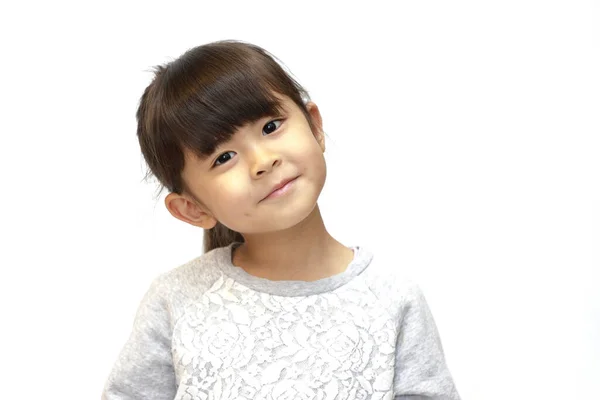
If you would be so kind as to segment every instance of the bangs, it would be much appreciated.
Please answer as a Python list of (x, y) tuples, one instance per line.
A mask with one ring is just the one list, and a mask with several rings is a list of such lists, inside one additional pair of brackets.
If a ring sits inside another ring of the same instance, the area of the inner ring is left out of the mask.
[[(262, 118), (281, 115), (285, 112), (281, 97), (286, 95), (293, 98), (294, 92), (288, 93), (281, 86), (281, 77), (277, 76), (278, 71), (265, 68), (263, 63), (242, 62), (236, 63), (235, 59), (225, 63), (221, 60), (215, 60), (205, 54), (202, 60), (196, 60), (192, 57), (176, 61), (165, 72), (165, 103), (169, 109), (165, 114), (165, 128), (176, 137), (180, 145), (190, 150), (201, 160), (205, 159), (221, 145), (229, 141), (237, 130), (249, 123), (253, 123)], [(221, 63), (221, 68), (206, 68), (198, 69), (198, 62), (208, 65)]]
[(214, 90), (207, 94), (194, 96), (178, 107), (178, 112), (173, 114), (173, 120), (168, 122), (176, 133), (182, 146), (194, 152), (197, 157), (203, 159), (209, 156), (221, 145), (229, 141), (237, 130), (248, 124), (270, 116), (274, 117), (283, 114), (285, 110), (281, 101), (275, 94), (254, 82), (245, 81), (233, 90), (228, 86)]

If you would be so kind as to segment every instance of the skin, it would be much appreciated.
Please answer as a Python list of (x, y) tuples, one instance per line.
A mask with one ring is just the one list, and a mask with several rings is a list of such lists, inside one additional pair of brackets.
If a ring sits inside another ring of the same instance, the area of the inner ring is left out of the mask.
[[(170, 193), (165, 200), (166, 207), (173, 216), (187, 223), (206, 229), (212, 228), (219, 222), (243, 235), (245, 242), (233, 253), (233, 263), (252, 275), (273, 280), (296, 280), (311, 281), (342, 273), (353, 259), (353, 251), (333, 238), (326, 229), (317, 202), (326, 180), (325, 141), (320, 111), (314, 102), (307, 103), (307, 108), (315, 126), (314, 133), (299, 107), (287, 97), (281, 97), (286, 114), (263, 118), (237, 130), (229, 142), (222, 145), (206, 159), (202, 160), (185, 150), (185, 166), (181, 176), (190, 190), (182, 194)], [(278, 198), (264, 199), (281, 180), (298, 176), (289, 192)]]

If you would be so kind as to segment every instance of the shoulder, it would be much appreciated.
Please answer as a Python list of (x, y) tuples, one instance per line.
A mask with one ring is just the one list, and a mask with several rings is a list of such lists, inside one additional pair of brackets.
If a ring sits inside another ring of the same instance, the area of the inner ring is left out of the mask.
[(374, 254), (370, 264), (364, 274), (365, 283), (370, 290), (380, 302), (389, 312), (395, 316), (399, 316), (408, 307), (415, 304), (421, 303), (423, 296), (422, 289), (413, 276), (400, 266), (384, 258)]
[(218, 264), (224, 248), (218, 248), (190, 260), (171, 269), (157, 276), (152, 282), (146, 296), (162, 300), (173, 311), (186, 305), (189, 301), (193, 301), (201, 297), (223, 274)]

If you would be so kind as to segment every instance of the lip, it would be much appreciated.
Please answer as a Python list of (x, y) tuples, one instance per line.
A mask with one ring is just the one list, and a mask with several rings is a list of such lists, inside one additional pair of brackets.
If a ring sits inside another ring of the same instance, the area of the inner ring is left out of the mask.
[[(275, 185), (271, 191), (263, 200), (273, 197), (275, 197), (279, 194), (284, 194), (282, 193), (287, 192), (288, 187), (286, 187), (288, 184), (296, 180), (299, 176), (298, 176), (291, 178), (287, 178)], [(284, 188), (284, 186), (286, 190), (283, 192), (277, 192), (281, 189)]]

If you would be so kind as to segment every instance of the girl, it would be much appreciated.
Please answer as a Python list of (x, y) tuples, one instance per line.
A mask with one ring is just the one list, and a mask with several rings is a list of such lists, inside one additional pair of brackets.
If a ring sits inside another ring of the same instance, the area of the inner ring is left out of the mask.
[(325, 144), (320, 111), (305, 91), (263, 48), (238, 41), (220, 41), (193, 48), (171, 63), (156, 67), (154, 78), (144, 92), (137, 112), (139, 145), (151, 172), (169, 192), (164, 203), (174, 217), (204, 229), (204, 254), (156, 278), (141, 302), (129, 340), (122, 350), (104, 387), (103, 400), (133, 399), (460, 399), (445, 361), (434, 320), (420, 288), (362, 246), (344, 246), (327, 232), (317, 202), (326, 179)]

